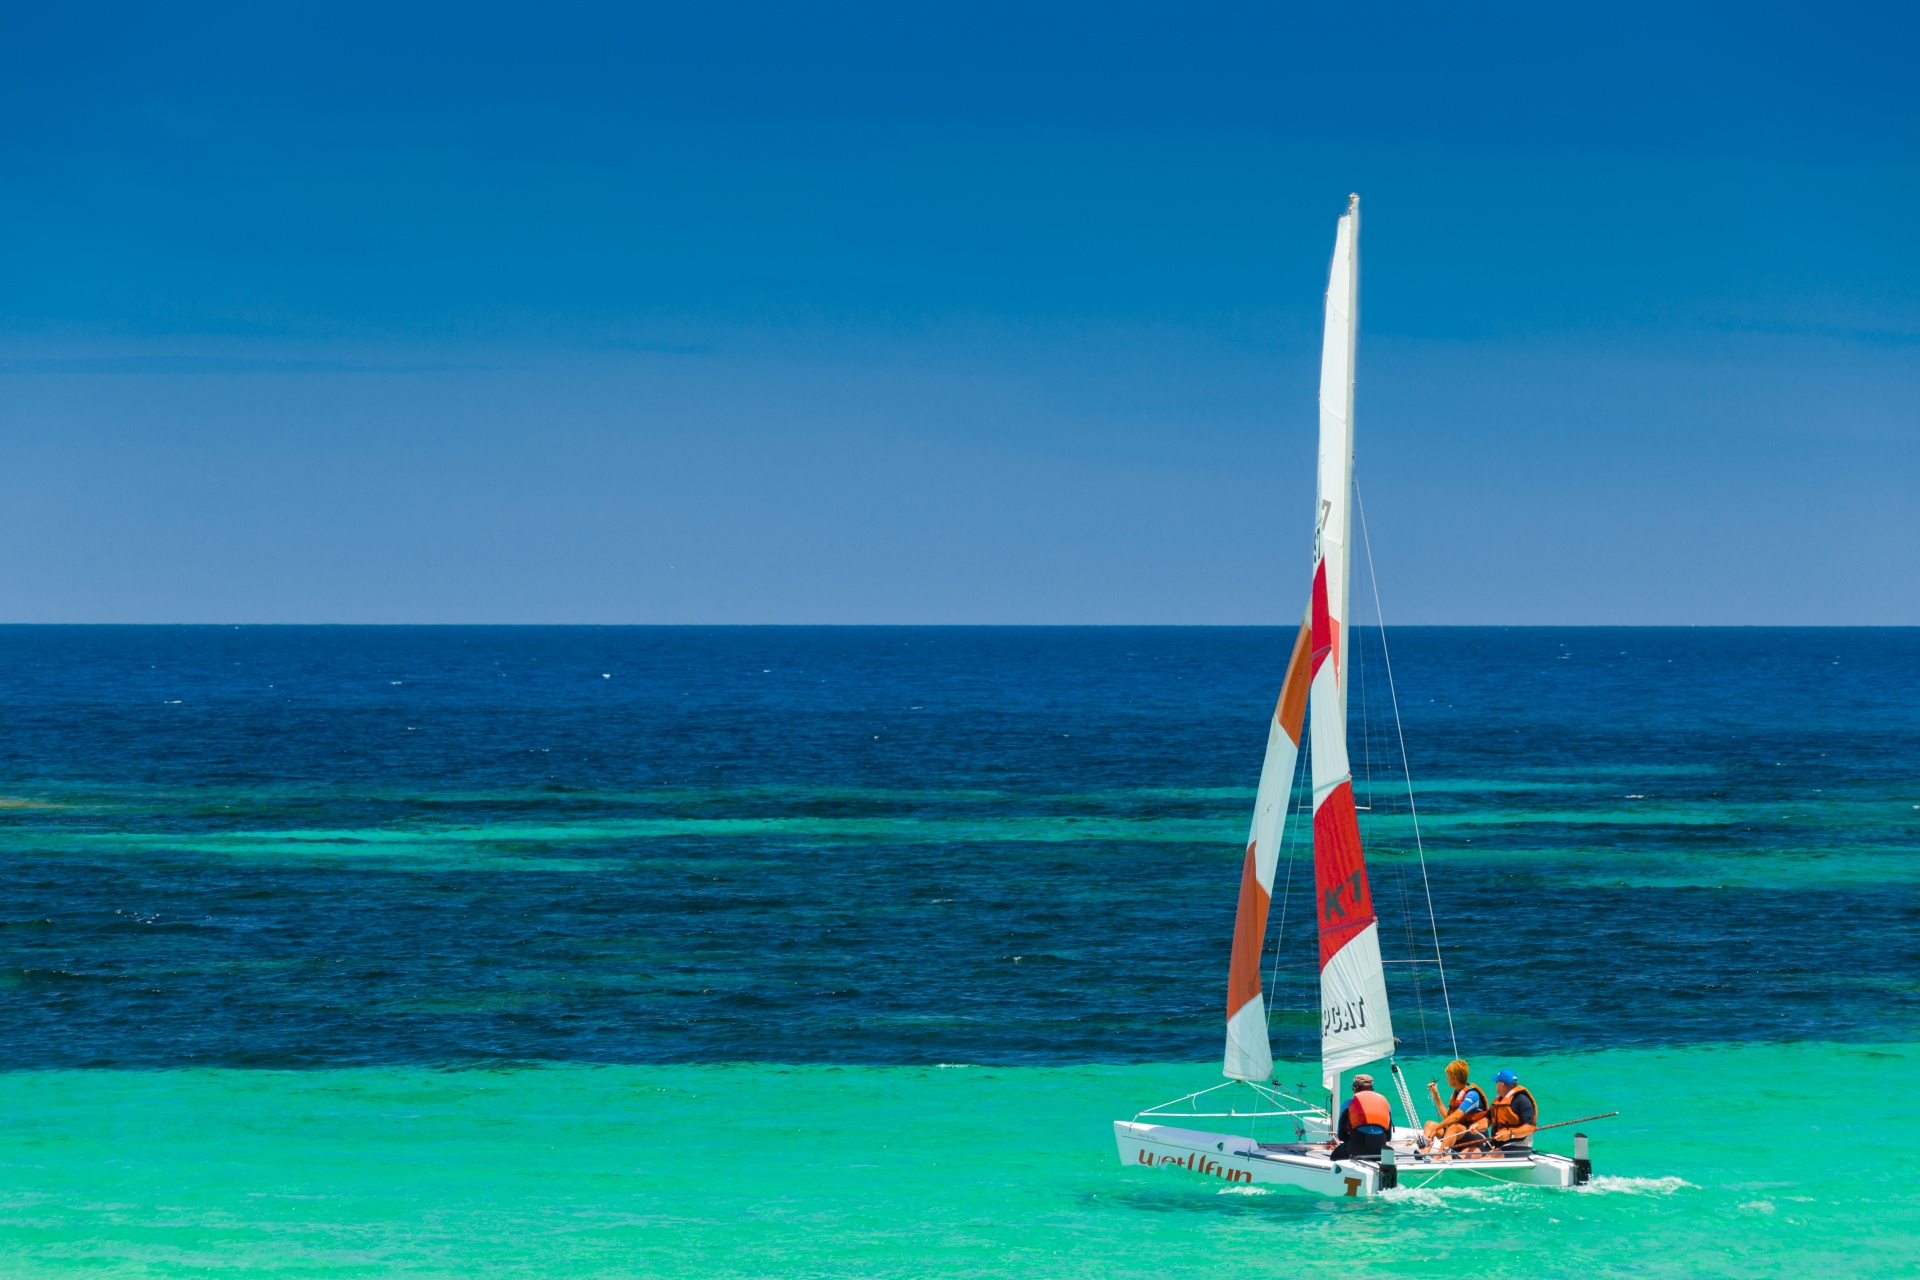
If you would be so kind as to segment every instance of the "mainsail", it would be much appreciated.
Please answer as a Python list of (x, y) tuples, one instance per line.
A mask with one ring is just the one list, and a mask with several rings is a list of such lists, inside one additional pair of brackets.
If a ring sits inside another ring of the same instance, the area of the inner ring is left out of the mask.
[(1287, 812), (1304, 719), (1311, 708), (1315, 882), (1319, 925), (1324, 1076), (1331, 1087), (1342, 1069), (1392, 1054), (1393, 1041), (1375, 920), (1359, 834), (1346, 745), (1346, 681), (1353, 444), (1352, 408), (1358, 279), (1358, 196), (1339, 221), (1327, 298), (1323, 348), (1315, 564), (1308, 615), (1301, 625), (1272, 720), (1244, 862), (1231, 959), (1223, 1072), (1228, 1078), (1261, 1081), (1271, 1078), (1272, 1063), (1260, 969), (1281, 831)]
[(1358, 828), (1347, 747), (1347, 677), (1350, 658), (1349, 627), (1354, 362), (1358, 290), (1358, 197), (1354, 195), (1339, 222), (1326, 302), (1321, 381), (1317, 520), (1310, 614), (1311, 646), (1310, 721), (1316, 902), (1320, 947), (1323, 1083), (1332, 1088), (1345, 1068), (1392, 1055), (1394, 1043), (1375, 918)]

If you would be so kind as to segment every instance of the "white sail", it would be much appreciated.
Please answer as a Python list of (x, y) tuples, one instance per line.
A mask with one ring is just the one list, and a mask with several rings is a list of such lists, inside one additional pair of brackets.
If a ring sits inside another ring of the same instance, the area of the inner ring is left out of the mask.
[(1336, 682), (1344, 709), (1346, 692), (1346, 629), (1350, 592), (1351, 498), (1354, 454), (1353, 411), (1358, 298), (1358, 196), (1352, 195), (1347, 213), (1339, 219), (1326, 299), (1319, 404), (1319, 437), (1315, 539), (1316, 573), (1324, 565), (1335, 652)]
[(1347, 748), (1347, 676), (1350, 657), (1349, 626), (1354, 365), (1358, 294), (1358, 196), (1339, 221), (1326, 301), (1320, 400), (1320, 425), (1314, 573), (1310, 617), (1312, 643), (1310, 701), (1314, 820), (1316, 904), (1320, 935), (1323, 1081), (1332, 1088), (1345, 1068), (1391, 1055), (1394, 1042), (1371, 896), (1357, 822)]
[(1310, 620), (1303, 620), (1269, 727), (1269, 737), (1245, 856), (1230, 966), (1224, 1074), (1233, 1079), (1264, 1081), (1272, 1078), (1272, 1060), (1260, 970), (1281, 831), (1289, 803), (1307, 702), (1311, 643)]

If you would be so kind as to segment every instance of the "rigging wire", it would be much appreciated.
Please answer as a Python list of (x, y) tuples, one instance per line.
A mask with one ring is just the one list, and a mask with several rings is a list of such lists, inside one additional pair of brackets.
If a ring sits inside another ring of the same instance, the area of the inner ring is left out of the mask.
[[(1287, 852), (1287, 873), (1283, 888), (1283, 904), (1279, 917), (1272, 970), (1267, 990), (1274, 996), (1278, 995), (1277, 981), (1283, 947), (1293, 868), (1298, 849), (1298, 841), (1291, 840), (1290, 836), (1299, 807), (1297, 803), (1302, 766), (1311, 747), (1303, 730), (1293, 776), (1290, 780), (1287, 807), (1281, 823), (1281, 848)], [(1269, 1037), (1271, 1036), (1275, 1001), (1271, 997), (1267, 1004), (1267, 1022)]]
[(1359, 638), (1357, 632), (1352, 639), (1352, 662), (1360, 688), (1360, 700), (1362, 715), (1362, 745), (1366, 784), (1365, 791), (1367, 802), (1365, 806), (1356, 805), (1356, 810), (1371, 812), (1374, 806), (1374, 790), (1372, 780), (1370, 742), (1369, 700), (1367, 695), (1366, 666), (1364, 659), (1364, 646), (1358, 642)]
[[(1420, 967), (1429, 962), (1418, 959), (1414, 927), (1414, 914), (1408, 888), (1409, 870), (1401, 863), (1392, 879), (1402, 903), (1400, 915), (1408, 960), (1400, 962), (1382, 960), (1383, 964), (1403, 963), (1409, 966), (1409, 976), (1415, 997), (1415, 1005), (1421, 1029), (1422, 1052), (1431, 1052), (1430, 1030), (1420, 976)], [(1360, 655), (1364, 653), (1363, 631), (1356, 625), (1352, 633), (1356, 670), (1365, 673)], [(1362, 674), (1361, 693), (1364, 726), (1368, 723), (1366, 712), (1368, 706), (1367, 687)], [(1369, 821), (1370, 831), (1379, 825)], [(1371, 802), (1371, 780), (1369, 775), (1369, 798)], [(1384, 633), (1381, 642), (1384, 648)]]
[(1436, 966), (1440, 980), (1450, 1039), (1455, 1059), (1459, 1057), (1457, 1038), (1431, 894), (1431, 889), (1411, 778), (1410, 766), (1385, 634), (1384, 615), (1381, 605), (1364, 510), (1356, 475), (1354, 482), (1355, 505), (1361, 521), (1363, 539), (1380, 630), (1384, 664), (1387, 675), (1407, 792), (1409, 810), (1427, 905)]
[[(1371, 705), (1367, 676), (1368, 664), (1365, 658), (1364, 631), (1356, 622), (1350, 623), (1352, 669), (1359, 688), (1362, 723), (1361, 741), (1365, 773), (1366, 805), (1356, 804), (1356, 814), (1371, 814), (1375, 808), (1375, 795), (1371, 767)], [(1407, 870), (1402, 866), (1392, 878), (1402, 902), (1401, 920), (1410, 964), (1416, 955), (1411, 903), (1407, 888)], [(1430, 1034), (1418, 967), (1410, 972), (1420, 1026), (1423, 1051), (1430, 1051)], [(1379, 827), (1367, 817), (1359, 819), (1368, 834), (1363, 842), (1368, 848), (1376, 847), (1371, 835)]]

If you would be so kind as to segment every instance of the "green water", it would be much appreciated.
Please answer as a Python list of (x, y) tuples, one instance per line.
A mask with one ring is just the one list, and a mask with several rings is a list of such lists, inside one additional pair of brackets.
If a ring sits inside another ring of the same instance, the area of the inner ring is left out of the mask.
[(1920, 1046), (1794, 1045), (1607, 1052), (1517, 1063), (1553, 1118), (1621, 1107), (1624, 1117), (1591, 1125), (1597, 1180), (1574, 1192), (1502, 1187), (1402, 1192), (1379, 1202), (1335, 1202), (1119, 1165), (1110, 1121), (1213, 1080), (1208, 1065), (1025, 1067), (564, 1066), (455, 1071), (413, 1069), (22, 1072), (0, 1077), (0, 1270), (6, 1276), (843, 1276), (1172, 1277), (1234, 1275), (1461, 1276), (1906, 1276), (1920, 1269), (1920, 1169), (1899, 1114), (1920, 1089)]

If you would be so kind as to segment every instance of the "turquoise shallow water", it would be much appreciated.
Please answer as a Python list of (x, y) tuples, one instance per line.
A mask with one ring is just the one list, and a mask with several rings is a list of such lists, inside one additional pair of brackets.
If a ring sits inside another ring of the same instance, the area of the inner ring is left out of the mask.
[[(1794, 1045), (1612, 1051), (1517, 1062), (1553, 1117), (1624, 1107), (1626, 1117), (1592, 1124), (1597, 1181), (1574, 1192), (1508, 1188), (1402, 1192), (1377, 1203), (1343, 1203), (1119, 1165), (1109, 1124), (1138, 1107), (1210, 1082), (1212, 1064), (1050, 1067), (635, 1066), (285, 1071), (20, 1072), (0, 1077), (0, 1251), (7, 1276), (97, 1275), (914, 1277), (1513, 1276), (1910, 1276), (1920, 1265), (1920, 1166), (1892, 1113), (1840, 1102), (1855, 1087), (1896, 1102), (1920, 1093), (1920, 1046)], [(1667, 1125), (1692, 1099), (1709, 1101), (1704, 1123)]]

